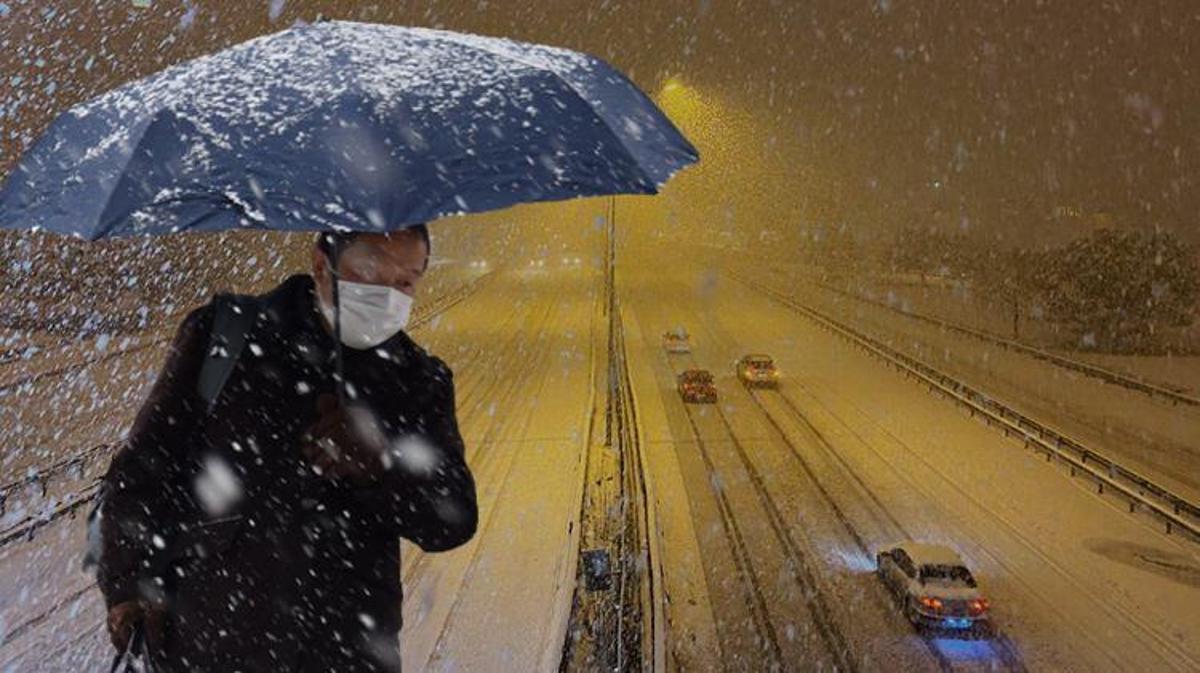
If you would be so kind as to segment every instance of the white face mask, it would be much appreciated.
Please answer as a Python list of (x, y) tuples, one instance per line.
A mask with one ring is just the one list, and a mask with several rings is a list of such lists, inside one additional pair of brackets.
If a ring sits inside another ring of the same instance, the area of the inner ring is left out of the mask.
[[(367, 349), (379, 345), (399, 332), (407, 325), (413, 303), (412, 297), (392, 287), (343, 281), (338, 281), (338, 300), (340, 312), (341, 341), (347, 346), (358, 349)], [(333, 307), (322, 300), (318, 301), (319, 308), (329, 324), (333, 325)]]

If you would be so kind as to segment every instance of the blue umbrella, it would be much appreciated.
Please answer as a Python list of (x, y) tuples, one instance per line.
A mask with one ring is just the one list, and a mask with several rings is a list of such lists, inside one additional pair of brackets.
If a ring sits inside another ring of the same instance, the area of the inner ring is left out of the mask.
[(386, 231), (456, 213), (480, 212), (527, 202), (599, 195), (654, 193), (674, 172), (698, 159), (696, 150), (635, 85), (601, 59), (562, 49), (442, 31), (346, 22), (320, 22), (261, 37), (123, 86), (63, 113), (22, 159), (0, 192), (0, 229), (38, 229), (92, 240), (123, 235), (236, 229)]
[[(606, 63), (594, 57), (562, 49), (443, 31), (325, 20), (264, 36), (123, 86), (63, 113), (22, 159), (0, 192), (0, 229), (35, 229), (94, 240), (125, 235), (240, 229), (356, 231), (388, 231), (451, 214), (488, 211), (520, 203), (599, 195), (654, 193), (676, 171), (699, 159), (695, 149), (636, 86)], [(337, 282), (333, 287), (339, 395), (343, 390)]]

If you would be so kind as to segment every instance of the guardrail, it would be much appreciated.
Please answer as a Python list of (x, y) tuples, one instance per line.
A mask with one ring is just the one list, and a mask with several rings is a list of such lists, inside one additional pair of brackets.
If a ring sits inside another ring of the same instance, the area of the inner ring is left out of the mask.
[(1164, 523), (1166, 532), (1183, 531), (1200, 542), (1200, 507), (1132, 470), (994, 399), (985, 393), (951, 377), (912, 357), (900, 352), (857, 330), (799, 302), (783, 293), (750, 280), (733, 275), (736, 280), (803, 314), (832, 332), (847, 339), (883, 360), (916, 377), (969, 409), (973, 415), (978, 412), (987, 421), (1001, 426), (1007, 436), (1010, 432), (1020, 437), (1025, 445), (1045, 453), (1048, 459), (1057, 458), (1069, 466), (1072, 476), (1084, 475), (1096, 483), (1101, 494), (1108, 488), (1127, 499), (1131, 512), (1143, 509)]
[(0, 531), (0, 549), (13, 542), (32, 539), (37, 530), (67, 515), (73, 515), (78, 510), (91, 502), (95, 499), (102, 483), (100, 479), (96, 479), (81, 490), (72, 493), (51, 511), (26, 517), (10, 526)]
[(81, 468), (102, 452), (112, 448), (112, 444), (99, 444), (83, 451), (78, 454), (65, 458), (26, 476), (9, 482), (0, 487), (0, 517), (5, 513), (9, 494), (19, 489), (31, 486), (35, 486), (39, 488), (43, 496), (46, 494), (50, 480), (62, 473), (77, 467)]
[(1200, 407), (1200, 398), (1126, 374), (1064, 356), (1011, 339), (942, 319), (893, 306), (885, 302), (822, 283), (814, 283), (819, 287), (867, 303), (879, 306), (908, 317), (959, 333), (1049, 362), (1057, 366), (1133, 390), (1168, 400), (1175, 404), (1183, 404)]

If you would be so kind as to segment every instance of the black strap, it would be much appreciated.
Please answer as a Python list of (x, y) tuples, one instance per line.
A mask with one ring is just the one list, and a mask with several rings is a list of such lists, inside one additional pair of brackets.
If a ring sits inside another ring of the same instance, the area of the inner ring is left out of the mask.
[(207, 351), (197, 381), (197, 393), (205, 405), (205, 412), (211, 412), (238, 359), (246, 344), (246, 338), (258, 313), (258, 302), (256, 298), (230, 295), (219, 295), (214, 299), (215, 311)]

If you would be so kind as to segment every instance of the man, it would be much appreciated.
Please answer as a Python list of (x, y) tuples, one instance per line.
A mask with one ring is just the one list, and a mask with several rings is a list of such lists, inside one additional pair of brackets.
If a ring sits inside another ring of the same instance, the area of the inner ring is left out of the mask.
[[(428, 266), (429, 232), (419, 226), (388, 234), (320, 235), (313, 251), (313, 276), (297, 275), (252, 303), (243, 349), (210, 406), (196, 391), (212, 349), (220, 350), (231, 341), (211, 335), (219, 308), (213, 302), (191, 313), (180, 328), (163, 369), (106, 477), (99, 580), (109, 608), (109, 631), (119, 650), (139, 625), (158, 671), (398, 671), (401, 616), (400, 537), (408, 538), (429, 552), (451, 549), (471, 539), (477, 524), (475, 493), (456, 419), (451, 371), (441, 360), (424, 352), (403, 332), (411, 302)], [(333, 321), (333, 260), (337, 260), (344, 385), (339, 402)]]

